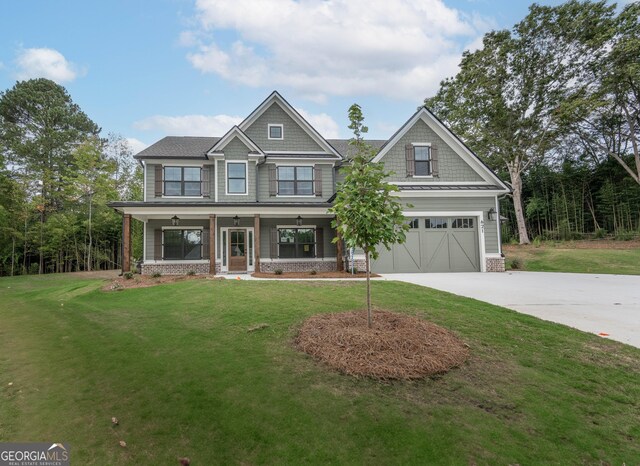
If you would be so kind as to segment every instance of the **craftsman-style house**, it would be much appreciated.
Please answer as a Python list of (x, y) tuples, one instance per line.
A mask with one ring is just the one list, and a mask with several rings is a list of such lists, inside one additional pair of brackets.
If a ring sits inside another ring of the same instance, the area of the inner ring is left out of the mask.
[[(197, 273), (231, 273), (287, 271), (330, 271), (344, 268), (350, 259), (362, 271), (365, 258), (356, 250), (352, 257), (333, 239), (336, 234), (327, 211), (341, 179), (341, 167), (348, 157), (348, 140), (326, 140), (278, 92), (274, 92), (242, 122), (220, 137), (165, 137), (134, 156), (144, 168), (144, 200), (137, 202), (112, 202), (111, 206), (123, 214), (123, 271), (131, 268), (130, 227), (132, 218), (144, 223), (144, 250), (140, 265), (142, 273), (184, 274), (193, 271)], [(367, 141), (379, 150), (373, 161), (383, 163), (393, 174), (388, 181), (398, 185), (400, 199), (413, 207), (406, 209), (406, 218), (411, 227), (405, 243), (383, 251), (378, 260), (372, 263), (372, 270), (378, 272), (503, 271), (504, 265), (500, 243), (498, 198), (510, 189), (426, 108), (418, 110), (388, 141)]]

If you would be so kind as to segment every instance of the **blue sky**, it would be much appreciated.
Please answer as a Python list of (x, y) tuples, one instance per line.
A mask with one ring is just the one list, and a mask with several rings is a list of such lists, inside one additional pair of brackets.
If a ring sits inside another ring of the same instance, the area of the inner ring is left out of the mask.
[[(363, 107), (371, 138), (388, 138), (436, 88), (441, 79), (454, 73), (463, 49), (477, 47), (483, 34), (492, 29), (509, 28), (526, 14), (529, 2), (514, 0), (300, 0), (250, 0), (66, 1), (25, 0), (5, 2), (0, 20), (0, 90), (12, 87), (17, 79), (46, 76), (65, 86), (76, 103), (103, 129), (103, 133), (116, 132), (128, 138), (137, 150), (165, 135), (220, 135), (249, 113), (275, 88), (326, 137), (350, 137), (346, 116), (349, 105), (356, 101)], [(557, 4), (561, 2), (551, 0), (538, 3)]]

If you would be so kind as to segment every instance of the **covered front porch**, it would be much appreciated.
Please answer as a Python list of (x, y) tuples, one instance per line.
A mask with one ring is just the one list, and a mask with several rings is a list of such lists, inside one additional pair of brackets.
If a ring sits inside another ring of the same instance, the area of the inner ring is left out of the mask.
[[(333, 243), (337, 231), (331, 227), (332, 216), (326, 212), (327, 207), (305, 207), (293, 208), (284, 206), (252, 208), (246, 206), (207, 208), (201, 206), (186, 208), (147, 206), (130, 206), (121, 208), (123, 215), (123, 272), (131, 271), (133, 263), (137, 262), (141, 274), (159, 273), (163, 275), (248, 273), (257, 272), (318, 272), (344, 270), (342, 242)], [(143, 223), (143, 257), (131, 258), (131, 238), (130, 231), (132, 218)]]

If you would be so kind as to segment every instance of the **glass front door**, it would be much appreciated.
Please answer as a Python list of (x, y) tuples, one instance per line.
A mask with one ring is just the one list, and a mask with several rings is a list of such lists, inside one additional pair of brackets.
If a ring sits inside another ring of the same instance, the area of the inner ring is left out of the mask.
[(247, 271), (247, 242), (246, 244), (247, 235), (245, 229), (234, 229), (229, 231), (229, 264), (228, 271)]

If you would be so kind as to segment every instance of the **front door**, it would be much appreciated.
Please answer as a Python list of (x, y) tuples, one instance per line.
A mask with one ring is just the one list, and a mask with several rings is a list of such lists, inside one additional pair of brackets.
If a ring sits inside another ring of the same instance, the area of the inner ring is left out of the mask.
[(245, 229), (229, 229), (229, 266), (227, 270), (237, 272), (245, 272), (247, 269), (247, 249), (246, 245), (247, 235)]

